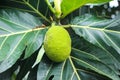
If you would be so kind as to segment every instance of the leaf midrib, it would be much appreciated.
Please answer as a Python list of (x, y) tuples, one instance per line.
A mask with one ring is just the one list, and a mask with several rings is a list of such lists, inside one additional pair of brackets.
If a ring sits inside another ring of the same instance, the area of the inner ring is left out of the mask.
[(74, 65), (71, 59), (72, 57), (73, 56), (69, 56), (69, 59), (74, 72), (76, 75), (78, 79), (79, 80), (81, 80), (79, 75), (78, 74), (77, 70), (76, 70)]
[(101, 29), (103, 28), (95, 28), (87, 26), (83, 26), (75, 25), (69, 25), (74, 28), (76, 27), (77, 28), (87, 29), (96, 30), (104, 32), (115, 33), (120, 34), (120, 32), (119, 31), (104, 29), (106, 28)]
[(38, 31), (46, 28), (34, 28), (36, 29), (31, 29), (23, 31), (21, 31), (13, 33), (0, 35), (0, 37), (4, 37), (9, 36), (20, 34), (31, 32)]
[(105, 73), (101, 71), (95, 67), (86, 62), (79, 59), (75, 57), (71, 56), (71, 58), (72, 58), (85, 64), (91, 67), (97, 72), (106, 76), (109, 76), (112, 80), (113, 78), (112, 77)]

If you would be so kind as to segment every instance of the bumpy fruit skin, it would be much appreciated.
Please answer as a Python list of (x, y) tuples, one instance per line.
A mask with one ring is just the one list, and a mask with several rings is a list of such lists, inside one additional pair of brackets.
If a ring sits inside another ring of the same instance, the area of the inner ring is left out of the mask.
[(49, 29), (46, 33), (44, 41), (44, 47), (46, 54), (47, 55), (49, 59), (55, 62), (61, 62), (67, 59), (70, 54), (71, 50), (71, 39), (68, 33), (63, 27), (57, 26), (53, 26), (50, 28)]

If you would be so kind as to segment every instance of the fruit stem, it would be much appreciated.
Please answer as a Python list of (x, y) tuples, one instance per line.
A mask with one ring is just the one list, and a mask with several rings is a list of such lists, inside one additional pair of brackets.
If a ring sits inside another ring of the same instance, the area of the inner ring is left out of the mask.
[(45, 0), (48, 6), (53, 13), (55, 13), (55, 10), (54, 9), (48, 0)]
[(55, 26), (57, 24), (54, 22), (52, 22), (51, 27)]

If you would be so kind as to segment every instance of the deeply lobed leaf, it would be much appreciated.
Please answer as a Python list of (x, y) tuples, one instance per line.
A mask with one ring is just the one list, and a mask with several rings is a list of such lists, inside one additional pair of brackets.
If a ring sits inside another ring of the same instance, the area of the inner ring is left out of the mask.
[[(120, 49), (119, 45), (120, 46), (119, 42), (120, 38), (119, 36), (120, 34), (119, 29), (120, 31), (119, 26), (119, 19), (120, 21), (119, 17), (116, 18), (112, 20), (104, 19), (96, 17), (92, 15), (87, 14), (85, 15), (84, 15), (80, 17), (77, 17), (70, 23), (73, 24), (72, 27), (76, 34), (82, 37), (89, 42), (95, 45), (100, 48), (102, 49), (99, 49), (95, 47), (91, 48), (93, 47), (88, 47), (86, 51), (86, 47), (84, 51), (87, 52), (85, 51), (89, 52), (89, 53), (94, 55), (99, 58), (102, 62), (106, 64), (111, 68), (112, 68), (113, 71), (115, 71), (115, 74), (118, 75), (120, 74), (118, 70), (120, 69), (120, 62), (119, 64), (120, 58), (119, 60), (120, 54)], [(114, 79), (114, 77), (110, 77), (113, 79)], [(116, 78), (116, 80), (118, 79), (119, 80), (119, 78)], [(91, 62), (93, 62), (92, 60)], [(97, 63), (96, 61), (95, 63)]]
[(36, 51), (42, 44), (45, 32), (46, 32), (46, 29), (42, 28), (33, 29), (37, 26), (41, 26), (42, 24), (42, 23), (39, 18), (34, 17), (31, 15), (25, 12), (20, 12), (20, 11), (5, 9), (7, 10), (1, 10), (0, 13), (0, 34), (1, 32), (0, 37), (0, 73), (11, 67), (18, 59), (22, 53), (25, 48), (26, 47), (27, 47), (25, 53), (25, 58), (29, 57), (32, 53)]

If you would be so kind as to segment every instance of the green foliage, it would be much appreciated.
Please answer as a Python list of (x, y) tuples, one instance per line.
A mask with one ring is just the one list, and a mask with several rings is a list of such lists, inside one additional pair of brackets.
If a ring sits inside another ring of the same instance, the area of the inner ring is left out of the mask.
[[(95, 4), (98, 5), (112, 0), (63, 0), (61, 4), (61, 9), (63, 14), (62, 17), (64, 17), (76, 9), (77, 9), (82, 6), (86, 4), (89, 4), (90, 3), (94, 5)], [(98, 3), (99, 4), (97, 4), (97, 3)]]
[(15, 11), (11, 10), (6, 9), (7, 10), (1, 10), (0, 15), (0, 21), (1, 25), (0, 32), (1, 30), (0, 41), (0, 62), (1, 60), (0, 67), (0, 72), (2, 72), (11, 67), (19, 58), (25, 48), (26, 47), (27, 47), (25, 53), (25, 58), (29, 57), (29, 56), (39, 48), (43, 41), (44, 35), (46, 31), (47, 30), (42, 28), (36, 29), (34, 29), (34, 28), (43, 24), (41, 23), (40, 19), (36, 18), (29, 14), (24, 12), (25, 13), (14, 10)]
[[(73, 16), (71, 20), (69, 18), (68, 14), (72, 13), (75, 10), (85, 5), (100, 5), (104, 3), (111, 1), (109, 0), (62, 0), (61, 7), (62, 14), (57, 17), (55, 17), (55, 15), (54, 11), (49, 11), (54, 9), (53, 0), (0, 0), (0, 80), (36, 80), (120, 80), (119, 74), (120, 75), (119, 69), (120, 71), (120, 42), (119, 44), (120, 38), (120, 16), (115, 17), (117, 18), (112, 19), (108, 19), (101, 17), (99, 17), (93, 14), (86, 14), (77, 16)], [(43, 48), (43, 42), (45, 35), (45, 34), (50, 26), (51, 26), (52, 22), (56, 22), (57, 25), (61, 25), (65, 27), (68, 31), (71, 37), (72, 41), (72, 45), (71, 54), (68, 59), (63, 62), (59, 63), (55, 63), (52, 61), (47, 57)], [(62, 24), (62, 22), (68, 23), (70, 24)], [(62, 21), (61, 18), (65, 18)], [(66, 22), (68, 20), (71, 22)]]

